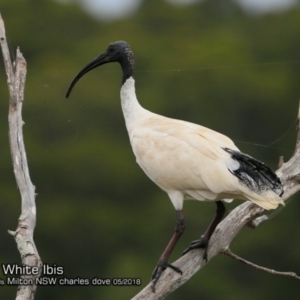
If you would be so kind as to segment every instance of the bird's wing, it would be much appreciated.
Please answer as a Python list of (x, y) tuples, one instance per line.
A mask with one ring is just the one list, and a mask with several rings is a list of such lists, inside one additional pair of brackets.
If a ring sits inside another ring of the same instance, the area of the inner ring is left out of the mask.
[[(238, 170), (250, 168), (253, 164), (257, 166), (264, 164), (258, 163), (254, 164), (255, 159), (249, 160), (249, 156), (243, 155), (229, 138), (217, 132), (202, 126), (183, 121), (154, 116), (154, 117), (143, 120), (137, 130), (133, 130), (130, 134), (131, 143), (139, 165), (152, 180), (164, 190), (168, 192), (173, 191), (180, 191), (196, 195), (197, 193), (203, 197), (198, 197), (199, 200), (204, 198), (213, 200), (223, 198), (233, 198), (248, 199), (253, 201), (266, 209), (277, 207), (282, 201), (276, 192), (272, 189), (270, 184), (264, 189), (251, 189), (248, 183), (244, 181), (242, 177), (237, 175), (242, 173)], [(262, 168), (258, 168), (257, 172), (267, 174)], [(250, 178), (255, 173), (248, 171)]]
[[(234, 144), (228, 137), (207, 128), (198, 125), (183, 121), (166, 118), (160, 116), (147, 119), (140, 123), (140, 126), (136, 126), (137, 130), (133, 130), (129, 132), (132, 146), (138, 163), (150, 178), (162, 188), (167, 191), (170, 190), (205, 190), (214, 194), (211, 198), (216, 197), (216, 195), (225, 191), (233, 191), (237, 179), (228, 170), (228, 168), (235, 169), (238, 165), (237, 161), (232, 160), (230, 154), (223, 150), (222, 147), (238, 150)], [(227, 179), (232, 177), (234, 182)]]

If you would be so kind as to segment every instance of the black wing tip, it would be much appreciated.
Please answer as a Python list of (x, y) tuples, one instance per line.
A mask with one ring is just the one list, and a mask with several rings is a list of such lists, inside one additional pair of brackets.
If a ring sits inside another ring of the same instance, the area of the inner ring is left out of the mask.
[(235, 170), (229, 170), (232, 174), (239, 178), (239, 180), (249, 187), (252, 190), (256, 192), (260, 192), (263, 190), (271, 190), (279, 196), (281, 197), (284, 192), (282, 184), (280, 178), (267, 166), (262, 162), (253, 158), (250, 156), (241, 152), (228, 148), (224, 147), (222, 149), (231, 154), (232, 159), (236, 160), (240, 163), (240, 167)]

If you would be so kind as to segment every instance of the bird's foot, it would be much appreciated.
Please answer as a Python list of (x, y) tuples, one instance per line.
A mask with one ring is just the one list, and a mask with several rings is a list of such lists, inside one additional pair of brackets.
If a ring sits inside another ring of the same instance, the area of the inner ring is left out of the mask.
[(207, 263), (207, 257), (208, 244), (209, 240), (203, 236), (201, 236), (201, 238), (192, 242), (191, 243), (189, 247), (183, 251), (182, 256), (189, 252), (191, 250), (195, 249), (200, 248), (204, 249), (203, 258)]
[(178, 273), (182, 275), (182, 271), (177, 267), (171, 264), (165, 259), (160, 259), (157, 264), (152, 274), (152, 283), (151, 288), (153, 293), (155, 293), (155, 288), (156, 284), (161, 276), (162, 272), (168, 267), (172, 269)]

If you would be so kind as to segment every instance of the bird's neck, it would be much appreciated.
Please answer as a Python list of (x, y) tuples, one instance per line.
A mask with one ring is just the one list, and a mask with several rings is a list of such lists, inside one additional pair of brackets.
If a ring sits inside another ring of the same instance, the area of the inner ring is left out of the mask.
[(124, 56), (123, 58), (120, 62), (121, 67), (123, 72), (122, 82), (122, 86), (126, 81), (126, 80), (133, 76), (134, 63), (133, 54), (130, 49), (125, 58)]
[(122, 110), (126, 123), (127, 127), (131, 123), (137, 120), (141, 114), (144, 110), (137, 100), (135, 90), (135, 82), (133, 78), (134, 77), (128, 77), (122, 85), (120, 93)]

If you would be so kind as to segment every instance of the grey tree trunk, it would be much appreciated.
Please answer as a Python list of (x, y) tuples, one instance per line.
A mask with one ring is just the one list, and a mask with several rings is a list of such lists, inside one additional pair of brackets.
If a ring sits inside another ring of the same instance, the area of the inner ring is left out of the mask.
[(16, 300), (33, 300), (35, 295), (36, 289), (35, 278), (40, 276), (42, 264), (41, 260), (34, 242), (33, 235), (36, 222), (35, 187), (32, 183), (30, 178), (23, 136), (22, 127), (24, 123), (22, 119), (22, 106), (24, 99), (24, 91), (26, 75), (26, 62), (21, 52), (17, 48), (16, 61), (12, 65), (6, 40), (5, 29), (3, 20), (0, 14), (0, 41), (7, 78), (9, 93), (9, 116), (8, 114), (10, 147), (14, 173), (19, 191), (21, 195), (21, 214), (18, 220), (18, 225), (16, 231), (8, 231), (14, 238), (21, 256), (22, 264), (29, 267), (27, 273), (31, 273), (32, 268), (38, 269), (38, 274), (21, 275), (21, 279), (32, 280), (33, 284), (25, 285), (19, 285), (17, 291)]

